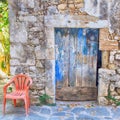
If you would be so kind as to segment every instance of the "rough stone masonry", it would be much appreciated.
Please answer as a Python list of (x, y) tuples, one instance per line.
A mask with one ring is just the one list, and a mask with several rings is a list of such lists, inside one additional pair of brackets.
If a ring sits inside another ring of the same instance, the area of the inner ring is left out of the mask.
[(99, 43), (99, 48), (102, 52), (102, 65), (99, 70), (98, 99), (99, 104), (114, 104), (114, 102), (106, 98), (106, 97), (110, 91), (111, 96), (118, 100), (120, 100), (120, 51), (120, 1), (118, 0), (8, 0), (9, 4), (9, 9), (10, 31), (10, 41), (11, 45), (10, 52), (11, 59), (10, 60), (10, 67), (11, 75), (14, 75), (18, 73), (26, 73), (30, 75), (33, 80), (33, 84), (31, 88), (31, 95), (32, 103), (34, 104), (39, 102), (38, 97), (46, 91), (48, 95), (49, 95), (54, 99), (50, 102), (55, 102), (55, 86), (54, 77), (55, 73), (54, 68), (55, 55), (54, 50), (55, 50), (54, 43), (54, 27), (67, 27), (86, 28), (84, 27), (91, 28), (100, 28)]

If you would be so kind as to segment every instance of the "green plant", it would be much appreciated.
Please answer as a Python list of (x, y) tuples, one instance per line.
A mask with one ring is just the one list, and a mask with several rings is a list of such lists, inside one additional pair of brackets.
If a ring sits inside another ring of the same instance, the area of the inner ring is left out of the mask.
[(9, 33), (9, 25), (8, 10), (8, 4), (7, 0), (0, 0), (0, 55), (5, 57), (5, 59), (6, 60), (2, 61), (1, 66), (2, 69), (6, 69), (6, 65), (10, 64), (9, 63), (10, 53), (10, 48)]
[(10, 87), (8, 88), (11, 93), (13, 90), (13, 89), (14, 88)]
[(1, 63), (1, 68), (4, 69), (6, 68), (6, 63), (7, 62), (3, 61)]
[(120, 105), (120, 101), (115, 98), (116, 97), (111, 96), (110, 89), (108, 92), (108, 96), (106, 96), (106, 99), (111, 100), (113, 101), (116, 106), (119, 106)]
[(45, 93), (46, 94), (43, 94), (40, 96), (39, 97), (40, 104), (45, 104), (45, 105), (49, 104), (49, 99), (50, 101), (51, 97)]

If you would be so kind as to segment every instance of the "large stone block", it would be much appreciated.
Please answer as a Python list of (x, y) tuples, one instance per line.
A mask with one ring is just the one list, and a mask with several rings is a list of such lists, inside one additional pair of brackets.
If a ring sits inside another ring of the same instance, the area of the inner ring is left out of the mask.
[(114, 63), (115, 58), (114, 60), (115, 57), (114, 57), (117, 51), (110, 51), (110, 55), (109, 60), (110, 63)]
[(111, 35), (108, 28), (101, 28), (100, 31), (100, 36), (99, 49), (102, 50), (118, 50), (119, 49), (118, 45), (118, 41), (113, 39), (115, 38), (114, 37), (112, 33)]
[(45, 48), (40, 46), (36, 46), (38, 47), (35, 47), (35, 54), (37, 59), (45, 59)]
[(29, 68), (26, 66), (11, 66), (10, 69), (10, 74), (14, 76), (15, 75), (21, 73), (29, 74)]
[(112, 3), (111, 8), (109, 12), (109, 17), (110, 25), (110, 29), (117, 34), (120, 35), (120, 1), (118, 0), (112, 0)]
[(120, 60), (120, 53), (116, 53), (115, 56), (115, 60)]
[(10, 65), (13, 66), (20, 65), (20, 61), (17, 59), (10, 59)]
[(98, 103), (101, 105), (108, 105), (109, 101), (104, 97), (98, 97)]
[[(108, 0), (100, 0), (100, 4), (99, 2), (100, 8), (100, 14), (99, 18), (102, 19), (108, 19), (108, 14), (109, 10), (108, 12), (109, 3)], [(96, 3), (97, 3), (97, 2), (96, 1)]]
[(101, 40), (99, 46), (100, 44), (99, 49), (102, 50), (119, 50), (118, 43), (118, 41), (114, 40)]
[(83, 3), (85, 1), (83, 0), (74, 0), (75, 3)]
[(35, 6), (34, 1), (35, 0), (27, 0), (28, 7), (30, 8), (34, 8), (34, 4)]
[(99, 70), (99, 79), (98, 83), (99, 81), (98, 86), (98, 96), (101, 97), (108, 96), (108, 93), (109, 87), (112, 77), (116, 75), (116, 74), (115, 70), (104, 69), (102, 68), (100, 69)]
[(27, 28), (25, 23), (14, 23), (14, 25), (10, 27), (10, 42), (23, 43), (27, 43), (27, 37), (28, 33), (27, 32)]
[(112, 76), (116, 75), (116, 71), (114, 70), (112, 70), (101, 68), (100, 67), (99, 71), (98, 71), (100, 76), (102, 77), (103, 76), (107, 78), (109, 75)]
[(40, 44), (39, 39), (38, 38), (34, 38), (29, 40), (29, 44), (36, 45)]
[(115, 83), (115, 87), (120, 88), (120, 80)]
[[(19, 63), (21, 65), (35, 65), (35, 58), (34, 54), (32, 50), (34, 50), (32, 46), (27, 45), (26, 47), (26, 45), (18, 44), (12, 44), (11, 46), (10, 53), (12, 60), (13, 58), (19, 60)], [(18, 62), (16, 63), (17, 65), (18, 63)]]
[(13, 58), (20, 59), (24, 58), (24, 48), (22, 44), (11, 44), (10, 49), (10, 53), (12, 60)]
[(109, 59), (109, 51), (102, 51), (102, 66), (103, 68), (107, 68), (108, 67)]
[(59, 4), (58, 6), (58, 10), (65, 10), (67, 6), (67, 4)]
[(110, 81), (106, 82), (103, 80), (105, 79), (99, 78), (98, 91), (98, 96), (101, 97), (108, 96), (108, 92), (109, 84), (111, 82), (108, 82)]
[(53, 60), (55, 59), (55, 52), (54, 48), (47, 48), (46, 53), (46, 59)]
[(44, 66), (45, 66), (43, 62), (40, 61), (42, 60), (36, 60), (36, 67), (44, 68)]
[(36, 22), (37, 20), (38, 19), (34, 16), (20, 16), (19, 19), (20, 21), (31, 22)]
[(57, 7), (55, 6), (49, 6), (48, 9), (47, 14), (49, 15), (53, 15), (58, 13)]

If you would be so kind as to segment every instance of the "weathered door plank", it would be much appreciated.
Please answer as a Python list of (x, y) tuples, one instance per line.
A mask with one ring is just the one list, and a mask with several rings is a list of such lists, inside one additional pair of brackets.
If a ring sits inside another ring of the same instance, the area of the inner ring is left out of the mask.
[(56, 49), (55, 54), (56, 52), (55, 70), (56, 76), (55, 74), (56, 84), (56, 99), (63, 100), (92, 100), (96, 99), (97, 95), (96, 78), (97, 64), (97, 60), (98, 40), (98, 29), (94, 29), (70, 28), (56, 28), (55, 31), (55, 43)]

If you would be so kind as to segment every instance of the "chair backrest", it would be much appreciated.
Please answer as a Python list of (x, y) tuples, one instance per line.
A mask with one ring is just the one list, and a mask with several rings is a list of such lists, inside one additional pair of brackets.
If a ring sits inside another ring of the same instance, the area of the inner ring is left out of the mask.
[(28, 76), (25, 74), (19, 74), (15, 76), (11, 79), (15, 82), (14, 83), (17, 91), (18, 90), (24, 90), (24, 89), (32, 84), (32, 79)]

